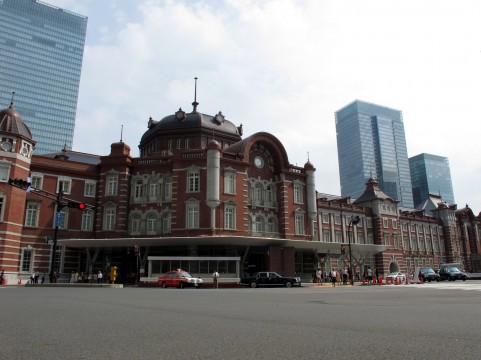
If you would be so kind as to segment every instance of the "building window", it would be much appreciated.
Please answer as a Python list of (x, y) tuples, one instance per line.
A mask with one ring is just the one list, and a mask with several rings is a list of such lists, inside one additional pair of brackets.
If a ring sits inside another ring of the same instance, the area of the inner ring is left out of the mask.
[(188, 181), (187, 192), (196, 192), (200, 191), (200, 177), (199, 170), (190, 170), (188, 173)]
[(254, 196), (253, 201), (254, 199), (255, 204), (261, 204), (262, 202), (262, 186), (260, 183), (256, 183), (254, 189)]
[(171, 201), (172, 197), (172, 179), (171, 177), (167, 177), (165, 180), (164, 188), (165, 200), (167, 201)]
[(330, 241), (330, 233), (327, 231), (326, 230), (323, 234), (323, 239), (325, 243), (329, 243)]
[(31, 187), (35, 189), (42, 189), (42, 183), (43, 177), (41, 176), (36, 175), (32, 175), (31, 178)]
[(140, 234), (141, 230), (141, 218), (140, 214), (133, 214), (131, 218), (130, 231), (131, 234)]
[(168, 147), (167, 145), (168, 149), (173, 149), (173, 141), (174, 140), (170, 139), (168, 141)]
[(388, 228), (388, 219), (384, 218), (383, 219), (383, 226), (384, 228)]
[(356, 241), (360, 244), (364, 244), (364, 234), (362, 232), (358, 232), (357, 235), (357, 240), (359, 241)]
[(93, 210), (84, 210), (82, 214), (82, 219), (81, 230), (84, 231), (92, 231), (93, 227)]
[(85, 183), (84, 192), (84, 196), (89, 197), (95, 197), (96, 185), (96, 183), (94, 182), (88, 181), (86, 182)]
[(157, 199), (159, 195), (159, 184), (156, 182), (151, 182), (149, 186), (149, 199), (152, 200), (157, 200)]
[(107, 196), (115, 196), (117, 195), (118, 187), (118, 175), (108, 175), (106, 180), (107, 184)]
[(29, 201), (27, 204), (26, 211), (26, 215), (25, 226), (30, 227), (37, 227), (39, 214), (39, 203), (37, 202)]
[(413, 251), (417, 251), (417, 239), (414, 237), (412, 237), (411, 240), (411, 250)]
[(138, 179), (135, 181), (134, 190), (134, 198), (138, 200), (144, 196), (144, 185), (142, 179)]
[(384, 245), (385, 245), (389, 246), (390, 244), (390, 234), (384, 234)]
[(268, 218), (267, 225), (267, 232), (271, 234), (277, 233), (276, 219), (272, 216)]
[(335, 233), (335, 242), (338, 243), (342, 243), (342, 234), (340, 230), (336, 230)]
[(0, 197), (0, 221), (3, 221), (4, 213), (4, 198), (2, 197)]
[(399, 247), (399, 245), (398, 236), (396, 235), (393, 236), (394, 242), (394, 248), (398, 249)]
[(298, 204), (302, 204), (303, 202), (303, 198), (302, 194), (303, 190), (303, 186), (300, 184), (295, 184), (294, 187), (294, 203)]
[(260, 234), (264, 231), (264, 225), (263, 218), (259, 215), (255, 217), (255, 219), (253, 231)]
[(295, 215), (295, 234), (298, 235), (304, 235), (304, 214), (297, 212)]
[(104, 217), (103, 230), (108, 231), (112, 231), (115, 229), (116, 215), (116, 209), (114, 206), (104, 207)]
[(323, 213), (322, 216), (322, 222), (325, 223), (329, 223), (329, 213)]
[(341, 218), (339, 214), (335, 214), (334, 217), (334, 223), (337, 225), (341, 224)]
[(373, 235), (374, 234), (368, 234), (367, 241), (368, 244), (374, 244)]
[(397, 229), (397, 220), (396, 219), (392, 219), (392, 227), (393, 229)]
[(224, 211), (224, 227), (227, 229), (235, 229), (235, 206), (233, 205), (226, 205)]
[(191, 140), (190, 138), (186, 138), (185, 141), (185, 149), (190, 149), (191, 145)]
[(372, 220), (371, 218), (367, 218), (367, 228), (372, 228)]
[(186, 221), (187, 227), (188, 229), (192, 229), (199, 228), (199, 203), (196, 201), (191, 201), (186, 203)]
[(171, 215), (169, 211), (162, 216), (162, 234), (170, 234), (171, 232)]
[(33, 271), (33, 250), (29, 249), (22, 249), (21, 268), (21, 272), (27, 272), (29, 273)]
[(181, 140), (179, 137), (176, 141), (176, 149), (181, 149)]
[(267, 185), (266, 188), (266, 205), (273, 206), (274, 204), (274, 194), (273, 185)]
[(59, 190), (62, 189), (64, 195), (65, 194), (70, 194), (71, 190), (71, 180), (69, 179), (60, 179), (59, 177), (57, 187), (57, 193), (61, 191)]
[(230, 194), (235, 194), (235, 173), (233, 172), (225, 172), (224, 177), (224, 192)]
[(147, 233), (150, 234), (155, 234), (157, 231), (157, 217), (156, 215), (151, 213), (151, 214), (148, 215), (147, 220)]

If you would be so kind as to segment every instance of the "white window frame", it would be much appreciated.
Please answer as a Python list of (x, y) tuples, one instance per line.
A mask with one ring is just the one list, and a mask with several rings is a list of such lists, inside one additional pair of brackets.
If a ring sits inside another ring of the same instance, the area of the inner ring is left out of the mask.
[(96, 182), (94, 181), (85, 181), (84, 190), (84, 196), (87, 197), (95, 197), (96, 191)]
[(26, 211), (25, 222), (25, 226), (28, 227), (38, 227), (38, 223), (40, 212), (40, 203), (37, 201), (27, 201)]
[(294, 199), (294, 203), (299, 204), (303, 204), (303, 190), (304, 186), (301, 184), (297, 183), (295, 184), (294, 185), (294, 191), (293, 189), (294, 195), (293, 193)]
[(31, 188), (38, 189), (42, 189), (43, 183), (43, 177), (42, 175), (32, 174), (31, 177)]
[(235, 222), (236, 214), (236, 206), (232, 204), (226, 204), (224, 208), (224, 227), (225, 229), (234, 230), (236, 229), (236, 220)]
[(200, 190), (200, 173), (199, 169), (192, 169), (188, 171), (187, 178), (187, 187), (186, 192), (199, 192)]
[(162, 226), (161, 230), (162, 234), (170, 234), (171, 232), (171, 213), (169, 212), (167, 212), (162, 215)]
[[(20, 273), (26, 273), (30, 274), (33, 270), (34, 259), (35, 255), (35, 250), (32, 248), (22, 248), (20, 264)], [(28, 260), (28, 270), (25, 266), (24, 268), (24, 263)], [(27, 255), (28, 253), (29, 259), (25, 259)]]
[(300, 211), (296, 211), (295, 214), (295, 234), (298, 235), (305, 235), (304, 217), (304, 213)]
[(67, 195), (71, 193), (72, 181), (72, 179), (65, 177), (59, 177), (57, 183), (57, 193), (59, 192), (60, 188), (60, 184), (62, 184), (62, 192)]
[(234, 171), (230, 171), (226, 170), (224, 176), (224, 193), (230, 194), (234, 194), (236, 193), (235, 180), (235, 175), (236, 175)]
[(159, 193), (160, 186), (157, 180), (156, 180), (149, 183), (149, 200), (154, 201), (158, 199), (160, 194)]
[(189, 229), (197, 229), (199, 228), (200, 208), (199, 202), (196, 200), (186, 201), (186, 228)]
[(115, 230), (116, 222), (116, 207), (111, 205), (109, 205), (104, 207), (103, 220), (103, 230), (106, 231), (111, 231)]
[(106, 196), (117, 196), (118, 190), (118, 174), (108, 174), (106, 177)]
[(92, 231), (93, 229), (93, 210), (91, 209), (87, 209), (83, 211), (82, 216), (81, 231)]
[(151, 235), (157, 233), (158, 217), (153, 213), (149, 213), (147, 216), (146, 220), (146, 224), (147, 234)]

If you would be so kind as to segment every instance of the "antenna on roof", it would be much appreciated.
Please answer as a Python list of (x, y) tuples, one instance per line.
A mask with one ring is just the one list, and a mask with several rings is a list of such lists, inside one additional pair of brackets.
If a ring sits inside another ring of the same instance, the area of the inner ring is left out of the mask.
[(307, 159), (309, 163), (309, 153), (308, 151), (307, 153), (307, 157), (308, 159)]
[(195, 78), (195, 87), (194, 102), (192, 103), (193, 107), (193, 111), (194, 113), (197, 112), (197, 107), (199, 104), (197, 101), (196, 97), (197, 87), (197, 79), (199, 78), (195, 77), (194, 80)]
[(9, 108), (13, 108), (14, 106), (14, 99), (15, 91), (12, 92), (11, 102)]
[(122, 144), (123, 140), (123, 125), (121, 125), (121, 134), (120, 141)]

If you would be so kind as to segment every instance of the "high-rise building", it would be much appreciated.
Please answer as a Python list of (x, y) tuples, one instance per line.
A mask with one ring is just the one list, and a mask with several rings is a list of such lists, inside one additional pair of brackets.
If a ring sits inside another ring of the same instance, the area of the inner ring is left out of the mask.
[(429, 194), (440, 195), (443, 201), (445, 201), (450, 204), (454, 204), (455, 203), (450, 170), (449, 161), (447, 157), (424, 153), (423, 153), (410, 158), (409, 159), (410, 170), (414, 202), (416, 206), (428, 198)]
[(411, 180), (403, 120), (401, 111), (361, 101), (356, 100), (335, 112), (340, 179), (341, 195), (356, 198), (362, 194), (369, 179), (373, 176), (379, 183), (382, 191), (395, 200), (399, 201), (401, 206), (410, 208), (414, 206), (412, 193)]
[(0, 33), (0, 107), (7, 107), (13, 92), (15, 92), (15, 108), (22, 114), (23, 120), (28, 126), (37, 142), (35, 150), (36, 155), (61, 150), (65, 145), (71, 149), (73, 139), (80, 79), (87, 24), (87, 17), (35, 0), (0, 0), (0, 21), (2, 29)]

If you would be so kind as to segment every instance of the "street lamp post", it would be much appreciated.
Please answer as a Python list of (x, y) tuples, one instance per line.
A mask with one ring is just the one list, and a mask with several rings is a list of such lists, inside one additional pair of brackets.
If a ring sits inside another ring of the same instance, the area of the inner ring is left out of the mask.
[(351, 215), (351, 219), (349, 222), (349, 232), (348, 236), (349, 246), (349, 256), (350, 276), (350, 282), (352, 286), (354, 282), (354, 277), (352, 265), (352, 260), (351, 241), (351, 237), (352, 225), (357, 225), (360, 221), (360, 217), (358, 216)]

